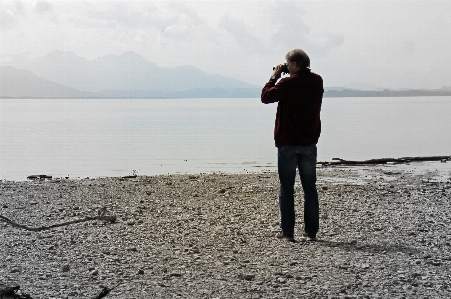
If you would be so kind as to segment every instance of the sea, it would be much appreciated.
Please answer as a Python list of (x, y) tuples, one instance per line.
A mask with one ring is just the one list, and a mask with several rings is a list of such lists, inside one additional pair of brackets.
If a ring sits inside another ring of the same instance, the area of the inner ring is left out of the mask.
[[(0, 180), (25, 180), (30, 175), (49, 175), (55, 178), (82, 178), (113, 177), (133, 175), (192, 174), (217, 172), (234, 173), (273, 171), (277, 170), (277, 150), (274, 145), (273, 134), (277, 104), (262, 104), (259, 98), (201, 98), (195, 99), (0, 99)], [(334, 158), (357, 160), (426, 156), (451, 156), (451, 97), (355, 97), (349, 98), (324, 98), (321, 111), (322, 131), (318, 145), (318, 161), (330, 161)], [(451, 161), (434, 167), (450, 167)]]

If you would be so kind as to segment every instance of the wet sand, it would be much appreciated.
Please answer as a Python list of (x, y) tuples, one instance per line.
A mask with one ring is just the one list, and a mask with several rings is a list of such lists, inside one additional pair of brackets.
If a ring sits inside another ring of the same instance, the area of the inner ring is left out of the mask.
[(96, 216), (100, 207), (106, 206), (108, 215), (116, 215), (117, 221), (113, 223), (97, 220), (40, 231), (28, 231), (0, 221), (0, 285), (20, 285), (22, 291), (36, 298), (92, 298), (104, 288), (120, 284), (105, 298), (392, 298), (450, 298), (449, 268), (451, 264), (451, 222), (450, 217), (451, 173), (414, 171), (410, 167), (389, 166), (318, 167), (318, 187), (320, 202), (320, 229), (317, 242), (304, 242), (301, 238), (303, 227), (302, 188), (298, 183), (295, 188), (297, 219), (295, 242), (281, 241), (274, 237), (279, 228), (278, 189), (277, 173), (169, 175), (163, 176), (139, 176), (135, 178), (58, 179), (44, 181), (0, 182), (0, 215), (27, 226), (36, 227)]

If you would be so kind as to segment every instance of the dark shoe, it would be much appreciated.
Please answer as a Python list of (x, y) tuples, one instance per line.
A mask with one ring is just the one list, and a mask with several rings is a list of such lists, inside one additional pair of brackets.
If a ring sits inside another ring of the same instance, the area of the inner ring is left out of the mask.
[(275, 238), (282, 239), (290, 241), (294, 241), (294, 235), (292, 234), (287, 234), (279, 233), (275, 236), (277, 237)]
[(304, 233), (304, 235), (303, 236), (305, 241), (310, 242), (317, 241), (317, 239), (316, 235), (308, 235)]

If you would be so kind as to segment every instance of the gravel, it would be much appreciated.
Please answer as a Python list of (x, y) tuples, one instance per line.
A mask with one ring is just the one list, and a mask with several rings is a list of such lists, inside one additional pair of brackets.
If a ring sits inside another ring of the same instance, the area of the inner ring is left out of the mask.
[(323, 167), (318, 169), (318, 188), (320, 200), (320, 230), (317, 242), (303, 242), (301, 238), (303, 229), (302, 187), (298, 183), (295, 189), (298, 220), (294, 243), (274, 238), (279, 226), (278, 193), (278, 178), (275, 172), (247, 174), (224, 174), (220, 173), (189, 175), (139, 176), (135, 178), (55, 179), (50, 181), (0, 182), (0, 214), (20, 224), (36, 227), (95, 216), (100, 207), (107, 206), (107, 214), (118, 216), (115, 224), (97, 220), (40, 231), (28, 231), (0, 221), (0, 285), (11, 286), (20, 285), (22, 291), (36, 298), (92, 298), (104, 288), (118, 285), (106, 298), (392, 298), (450, 298), (451, 232), (450, 204), (451, 174), (440, 175), (436, 172), (415, 173), (395, 166), (372, 167)]

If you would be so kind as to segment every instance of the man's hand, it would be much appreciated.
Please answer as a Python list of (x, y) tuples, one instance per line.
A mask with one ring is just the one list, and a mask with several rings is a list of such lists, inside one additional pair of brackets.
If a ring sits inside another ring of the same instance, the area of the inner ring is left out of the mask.
[(275, 76), (276, 79), (279, 79), (281, 77), (282, 71), (282, 64), (279, 64), (275, 66), (273, 71), (272, 75)]

